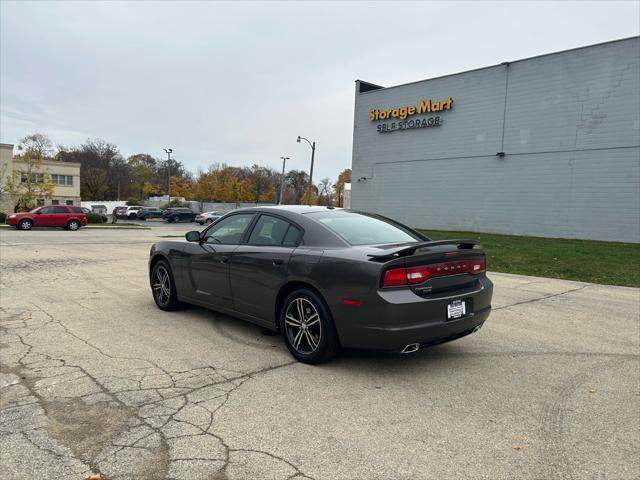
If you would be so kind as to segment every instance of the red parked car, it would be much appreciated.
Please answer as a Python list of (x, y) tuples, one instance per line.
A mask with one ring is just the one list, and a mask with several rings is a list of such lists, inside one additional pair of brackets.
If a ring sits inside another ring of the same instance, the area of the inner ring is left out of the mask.
[(6, 223), (21, 230), (29, 230), (33, 227), (59, 227), (74, 231), (87, 224), (87, 220), (85, 215), (80, 207), (73, 206), (51, 205), (36, 208), (29, 212), (12, 214), (7, 217)]

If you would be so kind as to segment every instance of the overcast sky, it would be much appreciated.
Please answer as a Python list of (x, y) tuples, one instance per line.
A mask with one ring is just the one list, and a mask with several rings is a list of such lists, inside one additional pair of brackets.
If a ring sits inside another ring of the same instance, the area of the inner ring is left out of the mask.
[(639, 34), (640, 2), (406, 2), (296, 2), (97, 2), (34, 2), (1, 0), (0, 85), (1, 93), (0, 142), (11, 143), (35, 130), (49, 135), (56, 144), (73, 145), (95, 136), (117, 144), (125, 157), (140, 152), (163, 156), (162, 147), (173, 147), (176, 158), (194, 171), (215, 162), (241, 166), (256, 163), (280, 168), (282, 155), (291, 156), (288, 168), (309, 169), (310, 147), (294, 142), (298, 134), (318, 142), (314, 178), (331, 177), (351, 165), (354, 81), (358, 79), (389, 86)]

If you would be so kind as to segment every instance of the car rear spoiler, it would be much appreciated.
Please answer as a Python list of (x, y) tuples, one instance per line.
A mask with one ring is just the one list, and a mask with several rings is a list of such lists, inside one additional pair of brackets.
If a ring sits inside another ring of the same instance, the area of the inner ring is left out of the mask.
[(455, 245), (457, 249), (473, 249), (476, 245), (480, 245), (479, 241), (468, 239), (456, 239), (454, 240), (449, 240), (431, 241), (419, 242), (407, 245), (389, 248), (379, 253), (368, 254), (368, 256), (375, 260), (389, 259), (401, 257), (413, 254), (417, 249), (427, 249), (431, 247), (435, 247), (445, 245)]

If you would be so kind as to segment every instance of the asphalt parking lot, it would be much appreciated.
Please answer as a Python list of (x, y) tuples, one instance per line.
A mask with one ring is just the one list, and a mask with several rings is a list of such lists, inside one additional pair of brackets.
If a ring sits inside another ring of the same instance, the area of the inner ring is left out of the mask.
[(261, 328), (196, 307), (166, 314), (154, 306), (147, 280), (148, 247), (160, 237), (202, 227), (189, 223), (138, 230), (82, 229), (78, 231), (0, 229), (0, 364), (0, 477), (4, 479), (83, 479), (92, 472), (100, 472), (103, 479), (317, 480), (472, 479), (631, 479), (640, 477), (640, 290), (503, 274), (489, 274), (495, 284), (494, 311), (482, 330), (461, 340), (399, 357), (349, 350), (330, 363), (315, 367), (294, 362), (279, 337), (264, 335)]

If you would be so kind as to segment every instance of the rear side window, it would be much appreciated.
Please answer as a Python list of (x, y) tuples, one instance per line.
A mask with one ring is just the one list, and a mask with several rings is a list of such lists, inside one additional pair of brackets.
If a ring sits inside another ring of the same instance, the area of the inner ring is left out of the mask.
[(71, 210), (75, 213), (84, 213), (81, 207), (71, 207)]
[(302, 231), (296, 227), (292, 225), (290, 225), (284, 238), (283, 242), (283, 246), (287, 246), (294, 247), (298, 245), (302, 235)]
[(68, 208), (64, 206), (54, 206), (53, 209), (53, 213), (56, 214), (68, 214), (69, 212)]
[(278, 246), (282, 245), (286, 234), (290, 224), (287, 222), (281, 219), (267, 215), (262, 215), (256, 224), (249, 239), (249, 244), (253, 245)]

